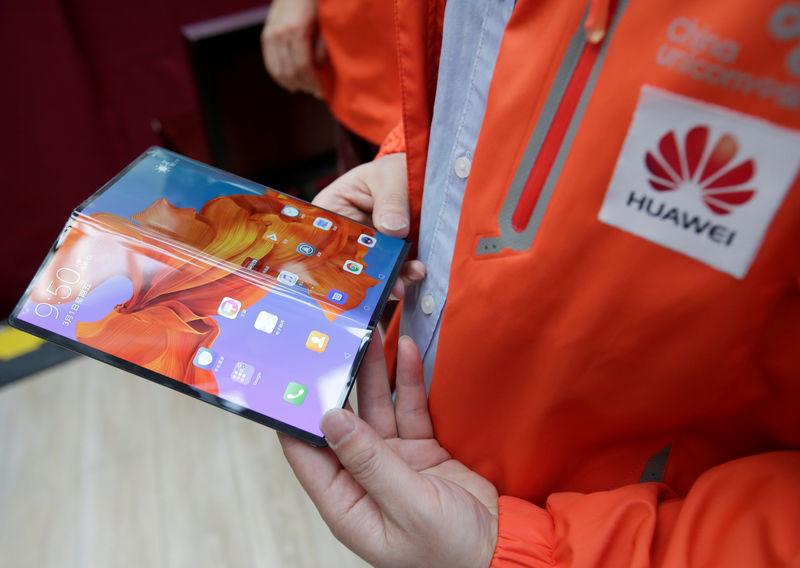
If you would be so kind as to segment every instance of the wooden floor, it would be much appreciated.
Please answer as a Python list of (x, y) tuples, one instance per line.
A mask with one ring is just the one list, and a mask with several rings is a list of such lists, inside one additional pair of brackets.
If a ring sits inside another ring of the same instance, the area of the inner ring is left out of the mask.
[(157, 567), (360, 567), (367, 566), (333, 538), (288, 468), (272, 430), (90, 359), (81, 357), (0, 389), (0, 565), (17, 568)]

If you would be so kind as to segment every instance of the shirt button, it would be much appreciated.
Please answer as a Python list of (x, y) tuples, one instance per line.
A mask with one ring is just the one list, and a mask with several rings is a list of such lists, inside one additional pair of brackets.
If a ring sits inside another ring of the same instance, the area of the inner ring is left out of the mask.
[(420, 303), (420, 307), (422, 311), (425, 315), (429, 315), (433, 313), (434, 307), (434, 298), (430, 295), (426, 295), (421, 298)]
[(456, 159), (454, 165), (454, 169), (456, 174), (459, 178), (464, 179), (468, 177), (470, 171), (471, 165), (471, 161), (465, 156), (461, 156)]

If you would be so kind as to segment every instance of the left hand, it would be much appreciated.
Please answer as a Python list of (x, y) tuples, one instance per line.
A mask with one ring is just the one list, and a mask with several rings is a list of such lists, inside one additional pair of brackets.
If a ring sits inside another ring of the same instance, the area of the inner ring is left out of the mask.
[[(409, 235), (410, 222), (406, 165), (406, 156), (403, 152), (386, 155), (356, 167), (339, 177), (317, 194), (312, 203), (364, 223), (372, 223), (384, 234), (398, 238), (405, 238)], [(398, 299), (402, 298), (407, 287), (417, 284), (425, 277), (426, 271), (425, 266), (418, 260), (411, 260), (404, 263), (392, 291), (393, 296)]]
[(303, 91), (320, 98), (322, 93), (314, 71), (314, 65), (322, 61), (326, 55), (324, 43), (318, 29), (318, 17), (317, 0), (274, 0), (270, 7), (261, 36), (262, 54), (266, 69), (276, 82), (290, 92)]
[(420, 357), (412, 339), (404, 337), (399, 341), (396, 398), (396, 404), (392, 403), (381, 339), (376, 334), (365, 357), (357, 384), (360, 418), (348, 410), (332, 410), (323, 417), (321, 426), (330, 448), (315, 448), (287, 435), (279, 434), (284, 452), (296, 475), (336, 537), (364, 559), (378, 567), (418, 566), (489, 566), (497, 538), (497, 491), (490, 482), (451, 457), (435, 438), (429, 413)]

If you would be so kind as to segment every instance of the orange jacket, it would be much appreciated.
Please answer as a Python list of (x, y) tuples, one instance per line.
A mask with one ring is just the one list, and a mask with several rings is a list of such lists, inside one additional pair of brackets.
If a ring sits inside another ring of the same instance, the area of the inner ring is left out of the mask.
[[(591, 3), (590, 21), (584, 24), (585, 1), (519, 0), (505, 31), (465, 194), (429, 400), (437, 436), (452, 455), (491, 480), (499, 488), (499, 538), (492, 566), (800, 566), (800, 188), (796, 179), (800, 155), (800, 15), (796, 4), (781, 1), (626, 0)], [(443, 14), (443, 1), (396, 0), (397, 38), (404, 106), (402, 136), (397, 133), (382, 151), (407, 150), (411, 213), (419, 215)], [(587, 44), (584, 37), (606, 32), (599, 44)], [(643, 482), (651, 470), (662, 482)]]
[(391, 31), (393, 24), (393, 5), (390, 1), (361, 0), (344, 2), (340, 0), (318, 0), (320, 32), (323, 36), (328, 56), (318, 70), (318, 75), (325, 99), (335, 117), (352, 132), (375, 144), (379, 144), (390, 130), (400, 119), (400, 98), (395, 49)]

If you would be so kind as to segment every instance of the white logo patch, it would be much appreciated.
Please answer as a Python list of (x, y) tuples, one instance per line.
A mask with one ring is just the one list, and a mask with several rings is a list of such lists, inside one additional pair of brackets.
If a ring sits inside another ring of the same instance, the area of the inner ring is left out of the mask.
[(744, 278), (776, 213), (796, 177), (800, 163), (800, 133), (721, 107), (645, 86), (642, 92), (599, 215), (601, 221), (693, 258), (738, 278)]

